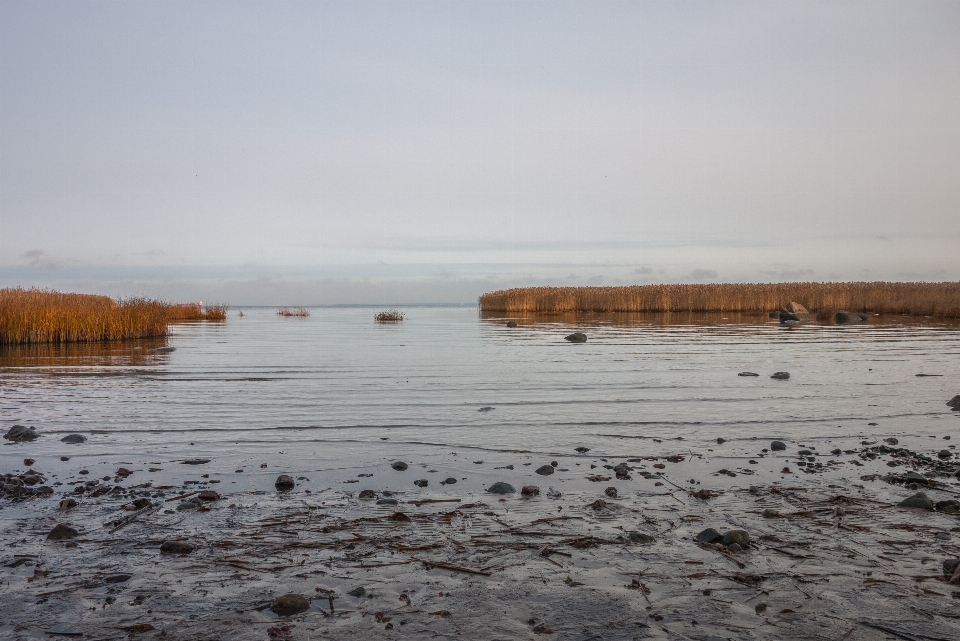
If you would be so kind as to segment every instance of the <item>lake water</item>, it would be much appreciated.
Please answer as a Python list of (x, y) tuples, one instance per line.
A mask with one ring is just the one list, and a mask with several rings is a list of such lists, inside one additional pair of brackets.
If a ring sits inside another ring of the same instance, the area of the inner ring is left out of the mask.
[[(805, 326), (786, 328), (766, 318), (663, 316), (643, 317), (521, 318), (518, 328), (507, 328), (501, 318), (481, 318), (474, 307), (412, 307), (401, 324), (375, 324), (373, 308), (312, 308), (309, 318), (280, 318), (273, 309), (247, 308), (242, 318), (233, 309), (227, 322), (175, 326), (168, 340), (96, 346), (8, 348), (0, 352), (2, 424), (28, 423), (47, 436), (30, 448), (38, 454), (61, 452), (60, 436), (76, 431), (91, 436), (82, 455), (164, 457), (214, 455), (241, 463), (265, 456), (308, 459), (317, 467), (362, 465), (385, 458), (458, 452), (463, 456), (492, 460), (503, 453), (568, 454), (581, 445), (599, 456), (652, 455), (705, 446), (721, 436), (729, 441), (780, 438), (808, 440), (865, 435), (942, 435), (957, 430), (960, 413), (949, 411), (944, 402), (960, 391), (960, 333), (957, 326), (892, 319), (861, 326)], [(562, 337), (579, 329), (590, 335), (586, 344), (569, 344)], [(792, 374), (786, 382), (769, 378), (777, 370)], [(164, 344), (176, 349), (167, 353), (150, 351)], [(754, 378), (737, 376), (744, 369), (761, 375)]]

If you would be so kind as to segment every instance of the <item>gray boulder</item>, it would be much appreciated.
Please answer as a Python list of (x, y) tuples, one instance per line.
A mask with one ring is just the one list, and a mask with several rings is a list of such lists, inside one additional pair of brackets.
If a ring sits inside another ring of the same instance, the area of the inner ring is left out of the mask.
[(780, 322), (790, 321), (801, 322), (812, 322), (812, 316), (806, 308), (800, 304), (795, 302), (790, 302), (781, 309), (779, 315)]
[(80, 434), (70, 434), (61, 439), (61, 442), (71, 444), (79, 444), (84, 442), (88, 439), (86, 437)]
[(13, 425), (4, 436), (5, 439), (15, 442), (27, 442), (35, 440), (39, 436), (34, 427), (29, 427), (22, 425)]
[(720, 532), (713, 528), (707, 528), (696, 535), (695, 540), (702, 543), (714, 543), (720, 541), (723, 535)]
[(924, 492), (919, 492), (897, 504), (900, 507), (921, 509), (931, 511), (936, 507), (929, 497)]
[(734, 544), (739, 545), (742, 549), (747, 549), (750, 544), (750, 538), (749, 533), (744, 530), (732, 530), (723, 534), (721, 541), (724, 546), (729, 547)]
[(555, 472), (553, 466), (549, 465), (544, 465), (540, 467), (534, 472), (540, 475), (551, 475)]
[(835, 313), (835, 322), (838, 324), (855, 324), (867, 322), (869, 318), (868, 316), (854, 312), (849, 312), (841, 310)]
[(782, 451), (786, 450), (786, 444), (781, 441), (772, 441), (770, 448), (773, 451)]
[(507, 483), (503, 482), (496, 482), (485, 491), (495, 494), (511, 494), (516, 492), (515, 488), (511, 485)]
[(960, 410), (960, 395), (956, 395), (950, 400), (945, 404), (955, 410)]

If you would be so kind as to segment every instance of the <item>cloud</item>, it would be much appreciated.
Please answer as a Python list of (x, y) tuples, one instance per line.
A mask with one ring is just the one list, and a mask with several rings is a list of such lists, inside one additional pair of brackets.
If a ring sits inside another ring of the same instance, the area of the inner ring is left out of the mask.
[(45, 252), (40, 249), (33, 249), (25, 252), (21, 255), (28, 261), (27, 265), (34, 267), (40, 267), (50, 269), (56, 269), (60, 266), (58, 262), (52, 258), (46, 256)]
[(718, 278), (718, 272), (714, 270), (694, 269), (689, 275), (690, 279), (694, 281), (710, 280), (714, 280)]

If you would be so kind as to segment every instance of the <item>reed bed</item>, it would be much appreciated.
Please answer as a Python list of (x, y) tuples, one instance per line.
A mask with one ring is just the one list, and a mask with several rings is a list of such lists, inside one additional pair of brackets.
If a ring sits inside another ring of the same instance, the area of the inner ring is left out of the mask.
[(280, 307), (277, 312), (277, 315), (284, 317), (308, 317), (310, 314), (308, 310), (303, 307), (294, 307), (290, 308), (286, 307)]
[(187, 320), (219, 320), (225, 317), (227, 306), (219, 305), (202, 309), (197, 306), (183, 307), (145, 298), (130, 298), (116, 301), (106, 296), (64, 293), (47, 290), (10, 288), (0, 290), (0, 344), (10, 345), (17, 344), (87, 342), (167, 336), (169, 324)]
[(519, 312), (553, 314), (572, 312), (720, 312), (763, 313), (779, 309), (791, 301), (798, 302), (815, 314), (839, 310), (866, 313), (924, 315), (945, 318), (960, 318), (960, 282), (923, 283), (919, 282), (845, 282), (824, 283), (804, 282), (800, 283), (691, 284), (644, 285), (616, 287), (534, 287), (503, 290), (483, 294), (479, 300), (481, 310), (487, 312)]
[(391, 309), (381, 311), (375, 315), (375, 321), (381, 323), (385, 323), (400, 322), (404, 320), (405, 316), (404, 312), (399, 310)]

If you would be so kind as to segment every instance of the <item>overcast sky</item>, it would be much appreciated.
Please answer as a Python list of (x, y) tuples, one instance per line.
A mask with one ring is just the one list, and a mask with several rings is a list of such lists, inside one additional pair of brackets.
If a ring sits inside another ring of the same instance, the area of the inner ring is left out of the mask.
[(255, 304), (471, 301), (487, 289), (519, 285), (855, 279), (959, 280), (960, 261), (960, 1), (884, 2), (554, 2), (54, 2), (0, 2), (0, 284)]

